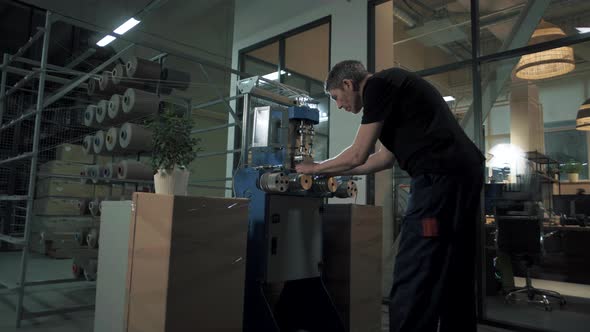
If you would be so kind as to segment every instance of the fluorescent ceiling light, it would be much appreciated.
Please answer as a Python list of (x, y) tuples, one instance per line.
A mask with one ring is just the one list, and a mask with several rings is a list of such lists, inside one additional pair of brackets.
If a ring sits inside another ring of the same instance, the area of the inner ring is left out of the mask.
[(102, 47), (106, 46), (107, 45), (116, 39), (117, 38), (110, 35), (108, 35), (106, 36), (96, 43), (97, 46)]
[(590, 31), (590, 27), (580, 27), (576, 28), (580, 34), (589, 33)]
[(453, 101), (456, 99), (452, 96), (444, 96), (443, 99), (447, 102)]
[[(271, 73), (261, 76), (264, 78), (268, 80), (272, 80), (274, 81), (279, 79), (279, 75), (278, 71), (276, 72)], [(281, 73), (279, 74), (284, 75), (286, 72), (283, 70), (281, 70)]]
[(138, 24), (140, 23), (140, 21), (133, 18), (131, 18), (117, 28), (113, 32), (119, 35), (122, 35)]

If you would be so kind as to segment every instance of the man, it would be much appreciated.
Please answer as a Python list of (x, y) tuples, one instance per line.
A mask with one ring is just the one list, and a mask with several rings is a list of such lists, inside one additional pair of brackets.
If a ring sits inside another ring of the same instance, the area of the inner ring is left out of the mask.
[[(335, 157), (318, 163), (302, 163), (296, 166), (297, 172), (307, 174), (353, 175), (373, 173), (392, 167), (395, 160), (411, 177), (411, 194), (402, 228), (399, 250), (395, 262), (393, 284), (390, 296), (390, 331), (436, 331), (439, 325), (441, 331), (476, 331), (474, 266), (477, 213), (483, 178), (483, 155), (465, 134), (453, 116), (443, 98), (433, 86), (415, 74), (398, 68), (389, 69), (370, 75), (359, 61), (348, 60), (336, 64), (329, 73), (324, 87), (340, 109), (356, 114), (363, 110), (362, 120), (353, 144)], [(383, 146), (376, 153), (370, 154), (378, 138)]]

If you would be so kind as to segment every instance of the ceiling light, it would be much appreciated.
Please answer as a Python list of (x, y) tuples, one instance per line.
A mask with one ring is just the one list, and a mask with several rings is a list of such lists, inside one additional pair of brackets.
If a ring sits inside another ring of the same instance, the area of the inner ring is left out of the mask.
[(106, 36), (96, 43), (97, 46), (102, 47), (106, 46), (107, 45), (116, 39), (117, 38), (110, 35), (108, 35)]
[(133, 18), (131, 18), (117, 28), (113, 32), (119, 35), (122, 35), (138, 24), (140, 23), (140, 21)]
[[(515, 68), (515, 75), (519, 78), (527, 80), (536, 80), (554, 77), (562, 75), (572, 71), (575, 67), (573, 47), (564, 46), (530, 54), (523, 55)], [(531, 45), (558, 39), (566, 36), (563, 30), (552, 24), (541, 20), (541, 22), (537, 27), (528, 43)]]
[[(278, 70), (277, 72), (273, 72), (262, 76), (264, 78), (268, 80), (270, 80), (275, 81), (279, 79), (279, 75)], [(281, 70), (280, 74), (283, 75), (286, 73), (284, 70)]]
[(453, 101), (456, 99), (452, 96), (444, 96), (443, 99), (447, 102)]
[(577, 29), (577, 30), (580, 34), (589, 33), (590, 31), (590, 27), (579, 27), (575, 29)]
[(577, 113), (576, 120), (576, 128), (577, 130), (586, 131), (590, 131), (590, 99), (588, 99), (581, 105)]

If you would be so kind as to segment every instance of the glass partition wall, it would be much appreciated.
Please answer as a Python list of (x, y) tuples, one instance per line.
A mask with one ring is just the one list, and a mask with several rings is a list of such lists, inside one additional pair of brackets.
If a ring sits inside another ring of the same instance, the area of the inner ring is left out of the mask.
[[(590, 73), (590, 3), (586, 1), (521, 1), (517, 0), (495, 1), (474, 0), (436, 1), (432, 0), (410, 1), (395, 0), (369, 2), (369, 31), (377, 31), (371, 38), (369, 63), (382, 63), (389, 58), (392, 65), (418, 72), (440, 90), (458, 121), (486, 156), (485, 186), (477, 235), (478, 243), (478, 314), (482, 323), (526, 331), (585, 331), (590, 321), (590, 190), (588, 157), (589, 153)], [(408, 176), (396, 168), (393, 175), (392, 214), (392, 233), (396, 238), (408, 194)], [(385, 33), (393, 33), (392, 49), (383, 45)], [(511, 292), (528, 284), (533, 287), (520, 293)], [(533, 293), (533, 288), (539, 290), (531, 302), (527, 295)], [(383, 271), (386, 277), (392, 271)]]

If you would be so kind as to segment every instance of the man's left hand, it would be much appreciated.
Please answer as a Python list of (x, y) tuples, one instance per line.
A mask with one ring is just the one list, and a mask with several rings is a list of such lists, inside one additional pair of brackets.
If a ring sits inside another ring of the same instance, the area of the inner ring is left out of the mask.
[(309, 161), (305, 161), (296, 165), (296, 169), (297, 173), (305, 174), (309, 175), (313, 175), (318, 172), (317, 171), (317, 165), (319, 165), (319, 163)]

